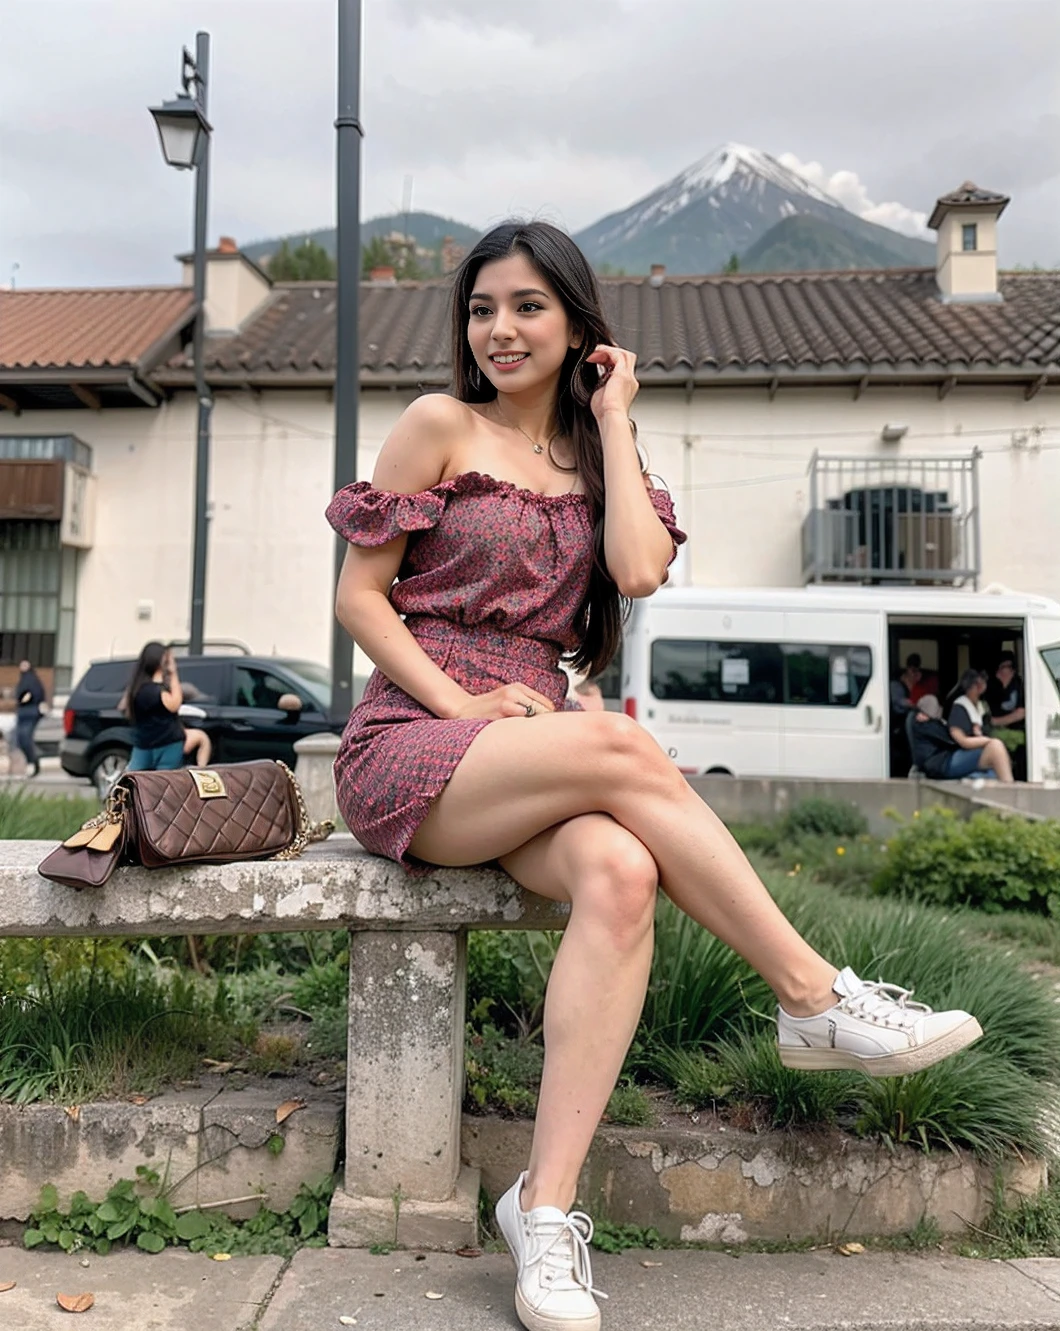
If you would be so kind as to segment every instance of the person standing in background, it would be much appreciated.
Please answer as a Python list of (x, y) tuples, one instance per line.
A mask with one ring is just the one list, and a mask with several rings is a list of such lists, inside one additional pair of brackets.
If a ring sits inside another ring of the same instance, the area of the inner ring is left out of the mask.
[(16, 688), (17, 707), (15, 745), (24, 754), (29, 770), (28, 775), (32, 777), (39, 775), (40, 769), (39, 755), (34, 740), (34, 733), (46, 701), (44, 686), (29, 660), (20, 661), (20, 673)]
[(126, 771), (173, 770), (182, 767), (186, 732), (177, 714), (184, 698), (172, 650), (153, 640), (144, 646), (118, 708), (133, 721), (134, 745)]
[(1026, 714), (1023, 682), (1017, 672), (1015, 655), (1011, 652), (1003, 652), (1000, 657), (994, 676), (987, 689), (987, 699), (994, 728), (1004, 728), (1019, 739), (1019, 745), (1012, 753), (1013, 773), (1016, 780), (1026, 780)]

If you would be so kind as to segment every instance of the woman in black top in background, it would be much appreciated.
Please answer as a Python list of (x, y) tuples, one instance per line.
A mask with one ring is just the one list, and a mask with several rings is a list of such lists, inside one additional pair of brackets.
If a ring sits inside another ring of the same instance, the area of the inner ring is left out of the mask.
[(119, 707), (133, 722), (134, 744), (127, 770), (172, 770), (182, 766), (185, 732), (177, 714), (184, 698), (172, 651), (159, 642), (151, 641), (143, 648)]

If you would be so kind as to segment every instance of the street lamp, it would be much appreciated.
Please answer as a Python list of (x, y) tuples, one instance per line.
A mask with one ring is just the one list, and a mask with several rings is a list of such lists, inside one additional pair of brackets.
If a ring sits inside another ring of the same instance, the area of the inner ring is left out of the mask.
[(173, 100), (148, 109), (155, 121), (164, 158), (168, 164), (182, 170), (196, 170), (193, 272), (194, 317), (193, 334), (193, 363), (198, 410), (192, 584), (189, 654), (197, 655), (203, 652), (205, 578), (207, 547), (207, 505), (210, 453), (210, 415), (213, 401), (206, 382), (203, 361), (205, 310), (206, 234), (209, 161), (211, 127), (206, 117), (210, 38), (208, 33), (198, 32), (194, 60), (184, 47), (181, 74), (182, 93)]

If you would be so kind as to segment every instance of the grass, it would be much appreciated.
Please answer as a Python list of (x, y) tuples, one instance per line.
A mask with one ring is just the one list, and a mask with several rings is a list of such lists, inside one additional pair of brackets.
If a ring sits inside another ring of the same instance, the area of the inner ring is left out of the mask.
[(65, 798), (27, 793), (21, 789), (0, 791), (0, 840), (62, 840), (69, 836), (85, 822), (99, 812), (100, 804), (95, 798)]

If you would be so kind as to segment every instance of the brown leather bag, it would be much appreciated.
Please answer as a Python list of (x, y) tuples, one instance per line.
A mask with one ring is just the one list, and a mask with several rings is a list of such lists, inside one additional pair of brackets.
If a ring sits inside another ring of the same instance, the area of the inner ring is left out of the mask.
[(310, 841), (322, 839), (334, 829), (331, 822), (312, 824), (294, 773), (281, 761), (261, 760), (213, 767), (126, 773), (113, 786), (104, 811), (47, 856), (38, 867), (40, 875), (76, 888), (103, 886), (120, 862), (156, 867), (197, 862), (214, 863), (264, 858), (287, 859), (300, 855)]

